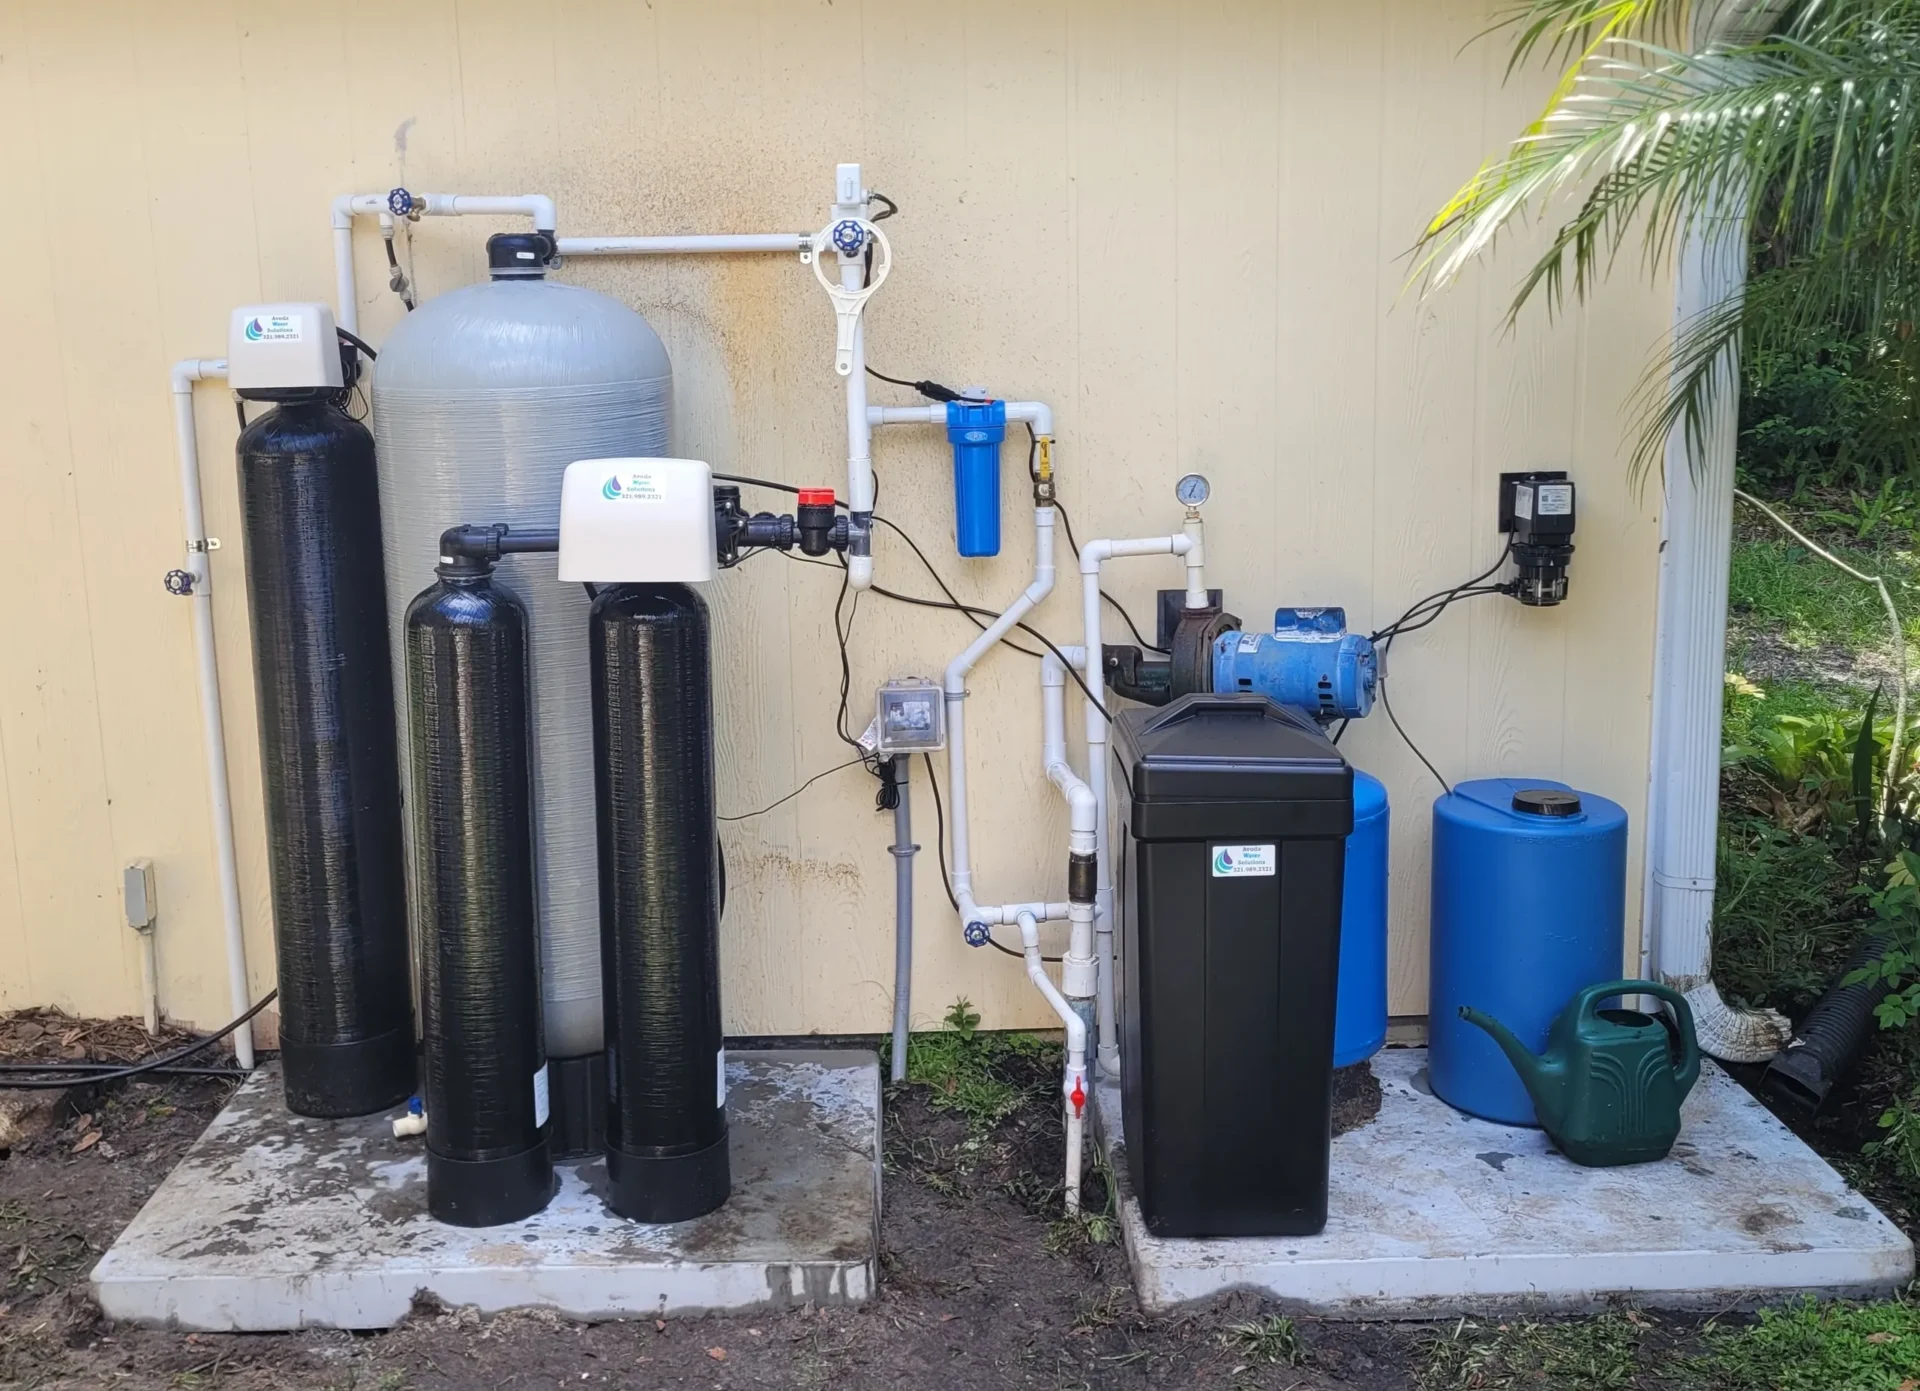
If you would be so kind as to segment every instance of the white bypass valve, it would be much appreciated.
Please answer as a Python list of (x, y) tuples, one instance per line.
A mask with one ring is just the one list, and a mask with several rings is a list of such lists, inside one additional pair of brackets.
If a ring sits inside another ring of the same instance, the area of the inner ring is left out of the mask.
[[(837, 320), (835, 370), (841, 376), (851, 375), (854, 341), (862, 310), (868, 298), (883, 284), (891, 268), (891, 247), (884, 233), (870, 221), (858, 218), (841, 218), (815, 234), (811, 240), (813, 271), (833, 302)], [(850, 258), (863, 253), (871, 244), (878, 251), (865, 284), (856, 288), (835, 283), (825, 268), (826, 252), (833, 251)]]

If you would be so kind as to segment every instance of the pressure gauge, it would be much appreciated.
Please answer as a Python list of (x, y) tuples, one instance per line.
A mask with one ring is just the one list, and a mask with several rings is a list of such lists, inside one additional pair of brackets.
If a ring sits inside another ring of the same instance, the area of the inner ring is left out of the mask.
[(1206, 503), (1210, 494), (1210, 486), (1207, 479), (1202, 475), (1196, 473), (1186, 475), (1179, 480), (1176, 486), (1176, 496), (1179, 502), (1190, 508), (1196, 508)]

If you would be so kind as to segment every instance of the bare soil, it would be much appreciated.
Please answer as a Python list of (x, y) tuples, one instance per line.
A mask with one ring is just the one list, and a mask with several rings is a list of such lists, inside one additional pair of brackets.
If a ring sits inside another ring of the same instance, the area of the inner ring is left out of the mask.
[[(889, 1089), (881, 1292), (864, 1309), (798, 1309), (741, 1316), (586, 1325), (535, 1312), (485, 1317), (422, 1302), (398, 1329), (370, 1335), (323, 1329), (283, 1335), (207, 1335), (110, 1323), (88, 1296), (87, 1272), (230, 1094), (227, 1078), (140, 1079), (66, 1094), (47, 1128), (0, 1158), (0, 1387), (106, 1388), (492, 1388), (599, 1386), (987, 1391), (991, 1388), (1238, 1388), (1450, 1391), (1490, 1383), (1434, 1357), (1437, 1344), (1466, 1326), (1330, 1323), (1304, 1318), (1275, 1330), (1276, 1309), (1245, 1293), (1180, 1316), (1149, 1318), (1138, 1308), (1113, 1223), (1104, 1217), (1106, 1178), (1096, 1167), (1084, 1187), (1089, 1216), (1069, 1223), (1043, 1176), (1057, 1164), (1061, 1136), (1054, 1060), (1035, 1054), (1008, 1061), (1000, 1074), (1020, 1087), (1023, 1103), (989, 1125), (952, 1107), (950, 1098), (913, 1083)], [(1650, 1333), (1617, 1388), (1666, 1388), (1669, 1355), (1693, 1339), (1694, 1320), (1639, 1321)], [(1379, 1106), (1378, 1083), (1366, 1068), (1346, 1070), (1337, 1092), (1344, 1125), (1366, 1124)], [(73, 1022), (22, 1041), (0, 1016), (0, 1055), (67, 1053)], [(142, 1042), (100, 1031), (86, 1048), (137, 1057)], [(1585, 1381), (1538, 1382), (1557, 1391)]]
[[(123, 1081), (102, 1094), (80, 1088), (59, 1101), (50, 1126), (0, 1159), (0, 1387), (487, 1388), (594, 1385), (819, 1388), (1186, 1387), (1360, 1388), (1365, 1391), (1412, 1387), (1428, 1331), (1417, 1327), (1299, 1322), (1303, 1355), (1296, 1366), (1266, 1361), (1252, 1338), (1232, 1330), (1273, 1312), (1245, 1295), (1180, 1318), (1147, 1319), (1139, 1310), (1111, 1222), (1061, 1220), (1057, 1194), (1033, 1176), (1053, 1171), (1060, 1141), (1055, 1073), (1036, 1058), (1023, 1107), (985, 1128), (911, 1083), (889, 1093), (881, 1294), (870, 1307), (583, 1325), (535, 1312), (492, 1317), (422, 1305), (402, 1327), (379, 1335), (320, 1330), (284, 1335), (207, 1335), (115, 1325), (102, 1317), (86, 1287), (90, 1268), (227, 1098), (232, 1083), (219, 1077)], [(35, 1015), (18, 1031), (15, 1016), (0, 1020), (0, 1056), (72, 1057), (81, 1039), (59, 1042), (77, 1027), (88, 1031), (79, 1056), (140, 1057), (147, 1049), (143, 1031)], [(1102, 1174), (1087, 1182), (1089, 1212), (1107, 1202)], [(1368, 1107), (1363, 1081), (1350, 1105), (1356, 1117)]]

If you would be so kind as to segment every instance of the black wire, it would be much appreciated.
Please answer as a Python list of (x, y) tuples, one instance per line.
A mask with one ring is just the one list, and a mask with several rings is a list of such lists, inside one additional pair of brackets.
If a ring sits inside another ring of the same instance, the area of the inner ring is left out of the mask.
[(798, 796), (823, 778), (866, 761), (864, 757), (849, 760), (812, 776), (798, 787), (766, 806), (748, 813), (731, 816), (720, 816), (715, 819), (721, 822), (737, 822), (755, 818), (771, 811)]
[(336, 327), (337, 335), (365, 356), (370, 361), (377, 361), (377, 353), (367, 342), (356, 334), (343, 328)]
[(234, 402), (240, 430), (244, 432), (247, 427), (248, 422), (246, 417), (244, 400), (236, 396)]
[(1451, 796), (1452, 790), (1450, 785), (1404, 730), (1393, 711), (1387, 693), (1387, 681), (1383, 678), (1378, 681), (1377, 686), (1381, 702), (1395, 730), (1442, 787), (1444, 792)]
[[(936, 847), (943, 887), (954, 912), (959, 912), (959, 905), (952, 886), (946, 859), (946, 833), (943, 804), (935, 771), (930, 754), (922, 753), (936, 814), (937, 832)], [(1024, 952), (1007, 947), (996, 940), (989, 933), (986, 944), (1007, 955), (1024, 958)], [(1042, 962), (1059, 962), (1063, 958), (1042, 956)]]
[(912, 381), (890, 376), (868, 365), (867, 373), (879, 380), (910, 389), (928, 399), (939, 403), (956, 402), (966, 399), (959, 392), (940, 383), (930, 380)]
[(959, 907), (952, 885), (946, 859), (946, 833), (942, 800), (930, 753), (922, 753), (936, 814), (937, 830), (936, 846), (944, 891), (954, 911), (958, 913)]
[[(1137, 643), (1144, 649), (1163, 655), (1168, 655), (1167, 650), (1147, 641), (1129, 612), (1114, 596), (1102, 589), (1099, 596), (1120, 615)], [(1068, 510), (1058, 496), (1057, 491), (1049, 503), (1059, 515), (1070, 549), (1077, 560), (1080, 550)], [(1037, 485), (1039, 481), (1036, 459), (1037, 451), (1037, 434), (1031, 422), (1024, 422), (1029, 434), (1028, 470), (1031, 481)]]
[(1377, 644), (1386, 638), (1389, 642), (1397, 631), (1427, 605), (1437, 600), (1451, 601), (1451, 597), (1480, 584), (1500, 569), (1511, 553), (1510, 541), (1492, 565), (1478, 575), (1460, 584), (1417, 601), (1394, 623), (1370, 635), (1369, 640)]
[(160, 1071), (169, 1068), (226, 1037), (250, 1021), (277, 998), (278, 992), (272, 989), (246, 1012), (219, 1030), (163, 1055), (139, 1064), (90, 1072), (76, 1069), (58, 1078), (15, 1078), (15, 1073), (46, 1072), (49, 1068), (25, 1062), (0, 1065), (0, 1076), (4, 1076), (6, 1088), (47, 1090), (97, 1084)]
[(886, 205), (884, 209), (873, 216), (870, 220), (875, 223), (885, 220), (898, 214), (899, 210), (898, 205), (891, 198), (876, 190), (867, 190), (869, 199), (878, 201)]

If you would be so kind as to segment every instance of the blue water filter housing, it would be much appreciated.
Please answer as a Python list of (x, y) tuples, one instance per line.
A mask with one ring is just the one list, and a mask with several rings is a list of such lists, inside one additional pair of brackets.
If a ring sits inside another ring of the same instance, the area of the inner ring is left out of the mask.
[(1000, 449), (1006, 433), (1006, 410), (1004, 401), (962, 401), (947, 402), (947, 433), (954, 452), (955, 529), (958, 552), (963, 557), (996, 556), (1000, 549)]
[(1386, 788), (1379, 780), (1356, 768), (1353, 773), (1354, 827), (1346, 841), (1333, 1066), (1350, 1067), (1369, 1058), (1384, 1045), (1388, 1014), (1388, 926), (1389, 808)]
[(1430, 944), (1429, 1075), (1434, 1092), (1457, 1109), (1504, 1124), (1537, 1125), (1532, 1102), (1507, 1058), (1488, 1035), (1458, 1017), (1461, 1006), (1473, 1006), (1507, 1025), (1528, 1049), (1542, 1050), (1552, 1021), (1580, 988), (1619, 977), (1623, 968), (1628, 818), (1623, 808), (1608, 799), (1551, 781), (1503, 778), (1463, 782), (1434, 802)]

